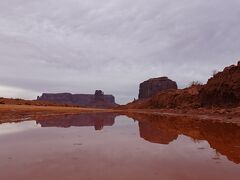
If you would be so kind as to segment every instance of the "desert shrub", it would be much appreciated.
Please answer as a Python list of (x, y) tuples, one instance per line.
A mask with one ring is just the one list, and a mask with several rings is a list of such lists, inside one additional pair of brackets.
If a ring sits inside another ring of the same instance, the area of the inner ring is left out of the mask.
[(199, 81), (192, 81), (189, 85), (189, 87), (195, 86), (199, 86), (203, 85), (203, 83)]

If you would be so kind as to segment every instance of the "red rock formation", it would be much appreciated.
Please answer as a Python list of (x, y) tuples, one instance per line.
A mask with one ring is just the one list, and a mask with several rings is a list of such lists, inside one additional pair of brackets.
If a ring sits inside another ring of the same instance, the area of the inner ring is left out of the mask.
[(195, 108), (200, 107), (199, 91), (200, 91), (202, 87), (201, 85), (196, 85), (198, 86), (193, 86), (185, 89), (173, 90), (169, 90), (161, 92), (152, 97), (147, 99), (143, 99), (130, 103), (125, 106), (121, 106), (121, 108), (126, 109), (139, 109), (158, 108), (180, 108), (193, 107)]
[(160, 92), (171, 89), (177, 89), (177, 83), (171, 80), (166, 77), (158, 77), (160, 78), (156, 78), (150, 79), (140, 84), (139, 93), (139, 99), (148, 98), (153, 96)]
[(103, 92), (100, 90), (96, 90), (95, 93), (94, 97), (96, 101), (104, 101), (104, 92)]
[(154, 108), (182, 108), (191, 107), (195, 108), (200, 107), (199, 94), (199, 92), (202, 87), (203, 86), (192, 86), (192, 87), (180, 90), (174, 90), (161, 93), (158, 94), (149, 100), (149, 102), (152, 106)]
[(216, 74), (211, 78), (209, 79), (207, 83), (203, 88), (200, 93), (201, 102), (203, 106), (226, 106), (228, 107), (235, 106), (233, 107), (240, 106), (240, 63), (239, 61), (237, 66), (233, 65), (225, 68), (223, 72), (220, 72)]
[(63, 93), (53, 94), (47, 93), (43, 93), (42, 96), (37, 98), (38, 101), (44, 101), (58, 103), (74, 105), (76, 105), (84, 107), (106, 108), (110, 108), (118, 106), (117, 105), (115, 102), (115, 100), (114, 96), (110, 95), (104, 95), (104, 94), (101, 90), (97, 90), (94, 95), (88, 94), (77, 94)]
[[(144, 109), (149, 108), (193, 108), (214, 106), (215, 107), (236, 107), (240, 106), (240, 62), (238, 62), (238, 66), (234, 65), (225, 68), (223, 72), (218, 73), (208, 80), (207, 85), (194, 85), (188, 88), (183, 89), (179, 90), (174, 89), (162, 91), (151, 97), (147, 99), (141, 99), (133, 102), (121, 107), (126, 109), (130, 108), (135, 109), (140, 108)], [(145, 93), (147, 95), (140, 95), (140, 97), (144, 97), (148, 95), (148, 90), (152, 93), (152, 83), (151, 81), (148, 83), (139, 86), (143, 88), (143, 94)]]

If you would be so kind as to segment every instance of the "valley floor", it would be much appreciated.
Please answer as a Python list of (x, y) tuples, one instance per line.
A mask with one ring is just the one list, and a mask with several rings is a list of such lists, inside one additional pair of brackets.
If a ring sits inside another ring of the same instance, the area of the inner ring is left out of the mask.
[(110, 112), (115, 112), (114, 110), (106, 109), (83, 108), (75, 107), (52, 106), (43, 106), (25, 105), (0, 105), (0, 123), (8, 122), (12, 122), (18, 120), (35, 117), (36, 116), (40, 116), (59, 115), (72, 114), (87, 113), (91, 113)]
[(102, 112), (117, 113), (127, 115), (132, 113), (145, 114), (161, 115), (181, 117), (190, 117), (203, 120), (215, 120), (224, 122), (235, 123), (240, 124), (240, 108), (224, 109), (217, 108), (211, 109), (202, 108), (196, 109), (126, 109), (122, 110), (108, 109), (81, 108), (77, 107), (49, 106), (45, 106), (23, 105), (0, 105), (0, 123), (12, 122), (24, 119), (25, 120), (29, 118), (33, 118), (39, 116), (62, 115), (69, 114), (92, 113), (104, 113)]
[(188, 118), (188, 117), (197, 119), (202, 120), (214, 120), (224, 122), (240, 124), (240, 107), (236, 108), (230, 108), (226, 109), (216, 108), (208, 109), (210, 108), (187, 109), (134, 109), (124, 110), (125, 114), (130, 114), (134, 113), (141, 114), (163, 115), (167, 116), (184, 117)]

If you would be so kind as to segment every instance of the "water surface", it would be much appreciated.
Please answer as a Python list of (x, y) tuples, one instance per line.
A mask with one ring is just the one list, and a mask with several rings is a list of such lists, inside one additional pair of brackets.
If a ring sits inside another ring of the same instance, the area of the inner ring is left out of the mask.
[(42, 117), (36, 118), (29, 121), (0, 124), (0, 180), (25, 180), (32, 179), (37, 180), (74, 179), (124, 180), (122, 179), (141, 180), (198, 180), (202, 179), (207, 180), (238, 180), (240, 176), (240, 127), (232, 124), (189, 119), (131, 115), (132, 118), (115, 114), (104, 113), (102, 114), (89, 114)]

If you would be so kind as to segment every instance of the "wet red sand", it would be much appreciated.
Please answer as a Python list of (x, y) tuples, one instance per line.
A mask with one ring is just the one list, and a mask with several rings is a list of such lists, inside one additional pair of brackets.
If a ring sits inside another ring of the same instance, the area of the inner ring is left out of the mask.
[[(153, 124), (151, 119), (141, 120), (138, 122), (124, 116), (116, 117), (116, 115), (108, 116), (104, 115), (99, 119), (94, 116), (87, 118), (78, 117), (80, 123), (70, 120), (75, 117), (65, 117), (65, 120), (59, 117), (46, 119), (34, 121), (28, 121), (20, 123), (4, 124), (0, 125), (0, 180), (28, 180), (32, 179), (37, 180), (63, 180), (67, 179), (74, 180), (84, 179), (111, 180), (121, 180), (125, 179), (138, 180), (204, 180), (238, 180), (240, 176), (240, 165), (237, 160), (240, 156), (237, 150), (233, 159), (231, 155), (232, 147), (240, 148), (239, 140), (237, 140), (238, 130), (240, 131), (240, 127), (234, 125), (235, 133), (218, 131), (212, 130), (217, 133), (210, 134), (211, 129), (204, 130), (205, 125), (200, 122), (193, 124), (191, 133), (178, 127), (177, 135), (171, 124)], [(223, 153), (217, 144), (226, 142), (221, 133), (223, 133), (233, 139), (231, 144)], [(226, 124), (218, 125), (220, 129), (225, 129)], [(216, 146), (210, 146), (214, 141)], [(189, 121), (182, 123), (186, 126), (184, 123), (192, 123)], [(196, 134), (204, 134), (204, 136), (199, 136)], [(96, 127), (100, 127), (95, 131)]]

